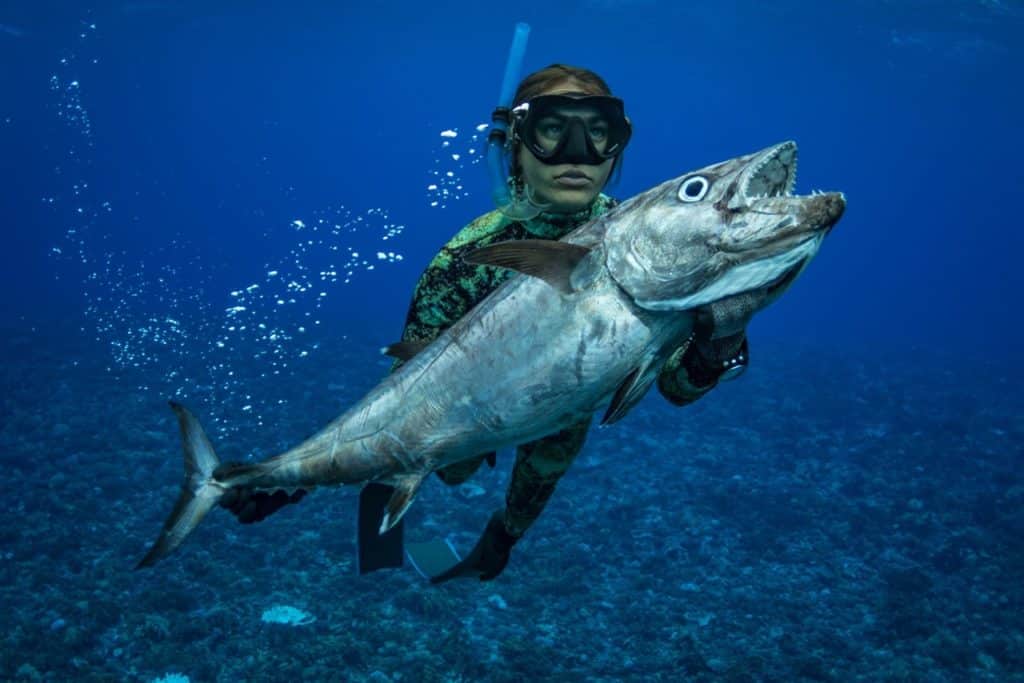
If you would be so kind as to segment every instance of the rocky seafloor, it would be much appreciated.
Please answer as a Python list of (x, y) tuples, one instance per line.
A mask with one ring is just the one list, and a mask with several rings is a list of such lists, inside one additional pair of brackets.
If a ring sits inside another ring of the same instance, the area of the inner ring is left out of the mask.
[[(107, 371), (102, 352), (29, 334), (8, 334), (2, 376), (0, 443), (4, 504), (0, 519), (0, 679), (24, 681), (516, 681), (531, 680), (644, 681), (1024, 681), (1024, 423), (1020, 368), (993, 360), (918, 349), (825, 349), (752, 339), (753, 365), (745, 376), (682, 410), (653, 394), (622, 422), (591, 432), (587, 446), (499, 579), (430, 586), (410, 568), (358, 577), (354, 572), (356, 490), (323, 489), (258, 525), (244, 526), (217, 509), (176, 554), (152, 570), (132, 571), (175, 500), (182, 475), (177, 429), (161, 393)], [(292, 399), (261, 426), (246, 425), (230, 443), (215, 443), (222, 459), (240, 459), (257, 446), (268, 452), (306, 436), (368, 389), (385, 370), (370, 344), (350, 341), (321, 349), (279, 389)], [(483, 469), (466, 485), (454, 489), (432, 479), (406, 517), (408, 539), (448, 536), (460, 549), (471, 547), (492, 510), (501, 505), (513, 455), (502, 452), (496, 470)], [(266, 615), (296, 615), (299, 623), (274, 623)], [(211, 406), (201, 397), (194, 406), (201, 419)]]

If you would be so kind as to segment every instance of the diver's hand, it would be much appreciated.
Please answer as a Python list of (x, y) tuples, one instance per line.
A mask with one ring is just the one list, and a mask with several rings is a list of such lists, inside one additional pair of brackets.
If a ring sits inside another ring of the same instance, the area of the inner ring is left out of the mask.
[(694, 327), (694, 343), (705, 358), (713, 361), (730, 357), (738, 353), (745, 338), (745, 330), (754, 315), (772, 303), (779, 296), (766, 289), (745, 292), (722, 299), (697, 309)]
[(492, 516), (481, 538), (468, 556), (451, 568), (430, 579), (432, 584), (438, 584), (456, 578), (479, 578), (482, 582), (496, 578), (504, 569), (509, 561), (511, 548), (519, 539), (508, 533), (504, 524), (504, 510), (498, 510)]
[(694, 330), (696, 334), (696, 340), (706, 343), (714, 341), (723, 342), (727, 339), (742, 335), (753, 316), (773, 301), (775, 297), (768, 294), (766, 290), (754, 290), (725, 298), (697, 309)]
[(777, 298), (769, 295), (765, 290), (756, 290), (727, 297), (697, 309), (693, 331), (693, 342), (684, 360), (690, 380), (700, 386), (707, 386), (721, 379), (730, 379), (741, 374), (748, 361), (749, 356), (745, 330), (753, 316)]
[(282, 490), (278, 490), (271, 493), (260, 491), (256, 491), (247, 487), (230, 488), (219, 501), (219, 505), (231, 511), (241, 523), (248, 524), (261, 521), (286, 505), (297, 503), (306, 495), (307, 490), (299, 489), (290, 494)]

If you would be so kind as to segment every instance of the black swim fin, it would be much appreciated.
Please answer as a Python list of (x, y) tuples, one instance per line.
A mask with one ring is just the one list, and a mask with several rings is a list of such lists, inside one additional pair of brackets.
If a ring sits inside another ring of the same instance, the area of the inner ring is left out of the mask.
[(433, 540), (424, 542), (410, 543), (406, 548), (406, 552), (413, 567), (426, 579), (432, 579), (449, 571), (460, 562), (461, 558), (448, 540)]
[(393, 487), (383, 484), (371, 482), (364, 486), (359, 495), (358, 526), (358, 570), (360, 575), (381, 569), (402, 567), (403, 563), (404, 525), (401, 519), (385, 533), (380, 534), (379, 530), (385, 514), (387, 506), (395, 491)]

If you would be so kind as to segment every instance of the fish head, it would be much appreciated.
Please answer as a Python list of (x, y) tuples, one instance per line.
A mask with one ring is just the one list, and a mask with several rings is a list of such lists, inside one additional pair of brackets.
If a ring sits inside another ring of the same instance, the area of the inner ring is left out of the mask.
[(767, 289), (771, 301), (783, 292), (817, 252), (824, 238), (839, 219), (845, 209), (845, 197), (839, 192), (794, 196), (798, 146), (790, 141), (676, 177), (622, 204), (609, 217), (604, 240), (608, 271), (639, 306), (652, 310), (687, 310), (744, 292)]

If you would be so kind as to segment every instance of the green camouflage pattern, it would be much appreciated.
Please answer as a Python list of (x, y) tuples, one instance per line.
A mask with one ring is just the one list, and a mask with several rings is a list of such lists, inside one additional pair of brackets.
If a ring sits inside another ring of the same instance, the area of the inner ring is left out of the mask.
[(561, 477), (569, 468), (582, 448), (591, 423), (588, 419), (551, 435), (519, 446), (511, 479), (506, 496), (505, 526), (510, 535), (521, 537), (539, 516), (553, 493)]
[[(513, 220), (496, 210), (477, 218), (444, 245), (426, 268), (415, 289), (402, 336), (403, 341), (431, 342), (514, 273), (506, 269), (466, 263), (463, 257), (471, 251), (498, 242), (521, 239), (559, 239), (590, 220), (605, 213), (617, 204), (616, 200), (601, 194), (589, 208), (571, 215), (543, 214), (527, 221)], [(520, 537), (539, 516), (561, 478), (582, 448), (590, 422), (586, 420), (550, 436), (519, 446), (506, 499), (505, 525), (510, 534)], [(685, 344), (668, 360), (659, 377), (658, 384), (660, 392), (675, 405), (685, 405), (705, 394), (713, 386), (695, 387), (685, 379)], [(478, 469), (488, 454), (453, 464), (438, 471), (439, 477), (450, 486), (463, 483)], [(403, 364), (399, 359), (392, 367), (392, 372)]]

